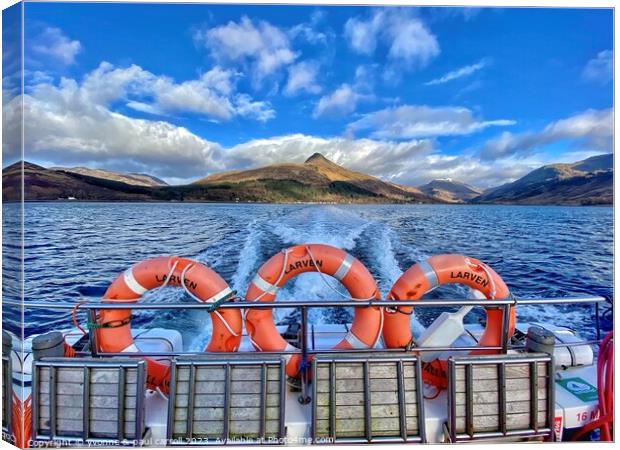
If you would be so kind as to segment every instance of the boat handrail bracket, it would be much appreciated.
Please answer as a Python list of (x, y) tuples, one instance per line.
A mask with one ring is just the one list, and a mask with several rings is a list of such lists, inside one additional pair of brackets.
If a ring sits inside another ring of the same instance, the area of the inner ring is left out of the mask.
[(32, 418), (32, 437), (38, 441), (51, 441), (60, 446), (109, 445), (138, 446), (146, 438), (144, 401), (146, 389), (146, 365), (143, 360), (132, 358), (72, 358), (44, 358), (33, 361)]
[(245, 443), (274, 445), (285, 441), (286, 376), (285, 372), (286, 358), (280, 357), (242, 354), (221, 356), (216, 354), (206, 354), (199, 357), (185, 358), (176, 358), (172, 361), (167, 433), (168, 445), (221, 445)]
[(312, 442), (316, 444), (401, 442), (406, 443), (426, 443), (423, 386), (420, 361), (416, 356), (368, 353), (364, 354), (343, 352), (339, 354), (317, 354), (312, 362)]
[(448, 358), (448, 418), (444, 428), (447, 442), (468, 442), (482, 440), (554, 440), (555, 399), (554, 394), (554, 367), (553, 356), (545, 353), (527, 353), (529, 354), (485, 355), (454, 357)]

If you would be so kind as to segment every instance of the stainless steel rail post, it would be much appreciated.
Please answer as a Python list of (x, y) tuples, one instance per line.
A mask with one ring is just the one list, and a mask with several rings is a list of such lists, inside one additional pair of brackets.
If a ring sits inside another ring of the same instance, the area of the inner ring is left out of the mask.
[(301, 369), (301, 394), (298, 400), (302, 404), (309, 404), (312, 398), (308, 395), (309, 389), (308, 364), (308, 348), (307, 344), (308, 336), (308, 311), (306, 306), (301, 306), (301, 350), (302, 354)]
[[(98, 350), (98, 345), (96, 333), (96, 329), (89, 329), (88, 333), (89, 337), (89, 344), (91, 356), (96, 358)], [(95, 324), (97, 319), (96, 313), (96, 309), (88, 309), (88, 319), (90, 323)]]

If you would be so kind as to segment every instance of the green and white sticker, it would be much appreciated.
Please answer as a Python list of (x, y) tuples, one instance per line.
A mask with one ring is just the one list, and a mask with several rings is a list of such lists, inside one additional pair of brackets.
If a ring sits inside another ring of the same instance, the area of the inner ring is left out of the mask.
[(558, 380), (557, 383), (572, 394), (584, 402), (589, 402), (598, 400), (598, 393), (597, 388), (589, 383), (583, 379), (579, 377), (575, 377), (573, 378), (569, 378)]

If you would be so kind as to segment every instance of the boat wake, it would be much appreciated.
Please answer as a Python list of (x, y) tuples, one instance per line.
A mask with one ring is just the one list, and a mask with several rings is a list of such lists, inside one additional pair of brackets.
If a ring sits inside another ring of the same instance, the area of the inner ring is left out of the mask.
[[(344, 249), (362, 261), (377, 280), (382, 297), (386, 296), (391, 286), (403, 272), (398, 262), (396, 248), (416, 257), (424, 257), (413, 249), (406, 249), (397, 241), (396, 236), (385, 224), (368, 219), (352, 211), (333, 206), (323, 207), (309, 206), (280, 217), (275, 223), (269, 218), (255, 219), (249, 223), (243, 232), (244, 236), (236, 261), (236, 268), (229, 281), (233, 289), (242, 297), (262, 264), (279, 251), (301, 243), (325, 244)], [(348, 296), (347, 291), (336, 279), (316, 273), (306, 273), (295, 278), (281, 288), (278, 294), (278, 300), (316, 300), (339, 299), (341, 295)], [(316, 324), (350, 323), (353, 317), (353, 308), (313, 308), (309, 310), (309, 323)], [(189, 350), (198, 350), (204, 348), (210, 336), (210, 321), (203, 321), (203, 330), (189, 341)], [(284, 324), (299, 320), (297, 309), (274, 309), (275, 323)], [(424, 328), (413, 316), (411, 330), (417, 335)], [(202, 254), (197, 258), (202, 261), (206, 255)]]

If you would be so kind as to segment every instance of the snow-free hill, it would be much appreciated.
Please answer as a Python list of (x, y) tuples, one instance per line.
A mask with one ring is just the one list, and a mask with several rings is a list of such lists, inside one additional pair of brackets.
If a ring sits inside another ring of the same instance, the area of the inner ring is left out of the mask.
[(462, 182), (450, 179), (435, 179), (417, 188), (425, 194), (449, 203), (464, 203), (481, 195), (483, 191), (481, 189), (474, 187)]
[(147, 174), (133, 173), (123, 173), (100, 169), (92, 169), (84, 167), (52, 167), (51, 170), (74, 173), (95, 178), (99, 178), (139, 186), (148, 186), (152, 187), (159, 186), (167, 186), (166, 182), (156, 177)]
[(437, 201), (413, 188), (407, 188), (387, 182), (366, 174), (347, 169), (329, 160), (319, 153), (315, 153), (302, 164), (276, 164), (254, 169), (231, 171), (211, 175), (195, 182), (194, 185), (216, 188), (226, 188), (235, 192), (239, 199), (253, 199), (270, 202), (275, 201), (369, 202), (374, 203), (405, 202), (418, 202), (429, 203)]
[(547, 204), (573, 204), (577, 205), (600, 204), (613, 204), (613, 154), (605, 154), (592, 157), (585, 160), (570, 164), (553, 164), (540, 167), (517, 180), (489, 190), (473, 200), (474, 202), (485, 203)]

